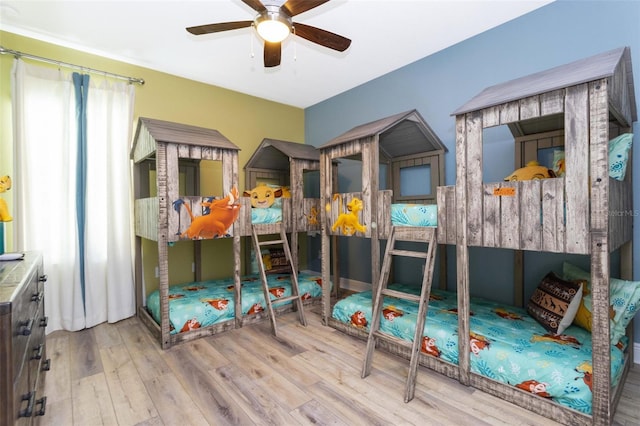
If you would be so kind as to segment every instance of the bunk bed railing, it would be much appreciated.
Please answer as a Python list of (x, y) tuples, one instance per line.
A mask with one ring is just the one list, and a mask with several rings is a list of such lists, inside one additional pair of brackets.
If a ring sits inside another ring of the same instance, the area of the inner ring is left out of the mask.
[[(281, 199), (282, 221), (286, 233), (294, 231), (294, 219), (295, 221), (295, 230), (299, 232), (316, 231), (320, 231), (321, 227), (320, 218), (320, 202), (319, 198), (303, 198), (300, 206), (294, 209), (294, 202), (292, 198), (285, 198)], [(237, 222), (237, 228), (240, 236), (252, 236), (252, 209), (250, 197), (241, 197), (240, 202), (241, 208), (240, 215)], [(277, 224), (273, 222), (272, 226), (263, 227), (266, 233), (279, 233), (279, 228)]]
[(136, 199), (134, 203), (135, 231), (136, 236), (156, 241), (158, 237), (159, 197), (152, 197), (150, 198), (146, 198)]
[[(329, 201), (329, 206), (326, 217), (328, 222), (327, 228), (329, 235), (340, 235), (355, 236), (371, 238), (371, 207), (366, 204), (363, 200), (363, 192), (352, 192), (350, 193), (334, 193)], [(355, 229), (355, 224), (365, 226), (365, 232), (360, 232)], [(357, 205), (356, 210), (349, 210), (349, 205)], [(335, 224), (337, 229), (332, 229)], [(356, 199), (362, 203), (357, 203)], [(344, 219), (339, 218), (344, 215)]]
[[(469, 218), (467, 234), (469, 246), (505, 248), (563, 253), (589, 254), (590, 240), (588, 232), (576, 232), (574, 224), (590, 223), (589, 203), (572, 203), (573, 199), (565, 197), (565, 178), (538, 180), (489, 183), (483, 184), (478, 205), (481, 209), (467, 212)], [(628, 182), (609, 179), (609, 220), (610, 250), (615, 250), (627, 241), (631, 230), (634, 213), (632, 205), (631, 188)], [(460, 213), (456, 209), (455, 186), (438, 187), (438, 243), (456, 244), (456, 215)]]

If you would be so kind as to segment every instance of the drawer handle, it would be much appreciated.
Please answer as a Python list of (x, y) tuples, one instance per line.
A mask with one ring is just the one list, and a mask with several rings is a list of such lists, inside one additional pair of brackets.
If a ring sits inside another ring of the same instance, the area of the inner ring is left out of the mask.
[(27, 320), (23, 326), (23, 329), (18, 333), (19, 335), (28, 336), (31, 334), (33, 325), (33, 319), (29, 319), (28, 322)]
[(38, 279), (38, 281), (42, 282), (46, 282), (47, 280), (48, 279), (46, 273), (45, 275), (41, 275)]
[(40, 360), (42, 357), (44, 349), (44, 344), (42, 343), (41, 342), (38, 346), (33, 349), (34, 355), (30, 358), (33, 360)]
[(45, 396), (43, 397), (37, 401), (36, 400), (36, 405), (40, 405), (40, 409), (35, 412), (35, 416), (44, 416), (46, 411), (46, 409), (47, 397)]
[(40, 319), (40, 327), (47, 327), (48, 323), (48, 316), (46, 316)]
[(22, 396), (22, 401), (28, 401), (27, 406), (24, 410), (20, 410), (19, 415), (19, 417), (31, 417), (32, 415), (35, 402), (35, 392), (32, 391)]
[(33, 294), (31, 297), (31, 301), (34, 302), (40, 302), (43, 298), (43, 293), (42, 291), (36, 294)]
[(43, 362), (41, 367), (41, 371), (50, 371), (51, 365), (51, 359), (49, 358)]

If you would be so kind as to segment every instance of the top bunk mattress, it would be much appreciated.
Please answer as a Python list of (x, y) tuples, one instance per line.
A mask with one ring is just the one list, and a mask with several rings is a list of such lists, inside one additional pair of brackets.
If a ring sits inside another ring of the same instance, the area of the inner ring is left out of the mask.
[(437, 204), (431, 204), (427, 205), (421, 204), (391, 204), (391, 221), (394, 226), (429, 226), (433, 227), (437, 226)]
[[(472, 372), (538, 395), (587, 414), (591, 414), (592, 341), (590, 332), (572, 325), (561, 335), (551, 335), (522, 308), (505, 305), (478, 298), (471, 298), (470, 329), (471, 350), (470, 365)], [(432, 289), (423, 335), (421, 351), (453, 364), (458, 364), (458, 336), (457, 297), (455, 293)], [(381, 324), (381, 331), (405, 340), (413, 340), (418, 308), (417, 303), (385, 296)], [(333, 318), (341, 322), (368, 331), (371, 318), (371, 291), (354, 294), (336, 303), (333, 310)], [(611, 372), (614, 386), (618, 381), (623, 371), (624, 356), (621, 349), (611, 346)], [(389, 287), (400, 291), (419, 294), (419, 288), (392, 283)]]
[(272, 224), (282, 222), (282, 207), (270, 207), (268, 208), (251, 208), (251, 224)]

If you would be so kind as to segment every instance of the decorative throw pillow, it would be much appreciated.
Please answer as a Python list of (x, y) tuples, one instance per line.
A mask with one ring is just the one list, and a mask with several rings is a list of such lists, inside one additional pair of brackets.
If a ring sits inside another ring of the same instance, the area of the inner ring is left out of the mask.
[(624, 180), (628, 159), (629, 151), (632, 145), (633, 135), (632, 133), (625, 133), (609, 141), (609, 171), (610, 177), (619, 180)]
[(562, 150), (553, 150), (553, 158), (552, 169), (557, 177), (561, 177), (565, 176), (566, 171), (565, 164), (565, 152)]
[(582, 295), (582, 282), (565, 281), (553, 272), (549, 272), (542, 280), (532, 295), (527, 306), (528, 313), (542, 325), (546, 330), (555, 334), (562, 334), (564, 331), (573, 321), (579, 306)]
[[(640, 281), (630, 281), (614, 278), (610, 278), (610, 307), (611, 329), (611, 343), (616, 344), (626, 332), (626, 328), (640, 308)], [(590, 278), (590, 273), (583, 270), (578, 267), (567, 262), (563, 263), (563, 278), (566, 280), (583, 280), (587, 283), (583, 293), (583, 302), (573, 322), (591, 332), (592, 300)]]

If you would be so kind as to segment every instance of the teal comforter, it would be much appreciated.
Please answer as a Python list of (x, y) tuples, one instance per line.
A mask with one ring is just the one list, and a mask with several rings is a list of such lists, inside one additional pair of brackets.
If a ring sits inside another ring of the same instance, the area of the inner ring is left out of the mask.
[[(499, 304), (479, 298), (472, 298), (470, 319), (471, 371), (503, 383), (511, 385), (590, 415), (592, 398), (591, 389), (591, 334), (582, 328), (571, 326), (562, 335), (552, 336), (523, 309)], [(427, 318), (423, 332), (422, 351), (454, 364), (458, 364), (458, 327), (456, 294), (434, 289), (431, 294)], [(381, 331), (412, 342), (414, 333), (418, 306), (414, 303), (385, 296)], [(352, 295), (338, 302), (333, 308), (333, 319), (368, 330), (371, 319), (371, 291)], [(624, 362), (623, 353), (618, 347), (611, 347), (611, 368), (614, 385), (618, 382)], [(418, 294), (420, 290), (404, 285), (393, 284), (389, 287)]]

